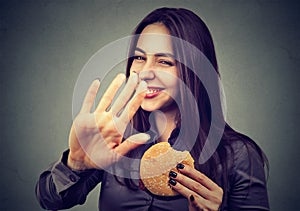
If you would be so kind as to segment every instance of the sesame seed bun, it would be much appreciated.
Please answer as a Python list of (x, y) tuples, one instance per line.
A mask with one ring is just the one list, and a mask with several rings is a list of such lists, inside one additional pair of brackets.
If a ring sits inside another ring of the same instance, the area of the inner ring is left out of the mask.
[(147, 150), (144, 154), (141, 160), (140, 167), (140, 175), (145, 187), (152, 193), (156, 195), (165, 196), (174, 196), (180, 194), (175, 191), (170, 187), (168, 183), (169, 179), (169, 172), (171, 171), (178, 172), (176, 168), (177, 164), (180, 163), (190, 166), (194, 168), (194, 161), (192, 157), (188, 151), (177, 151), (172, 148), (168, 142), (161, 142), (154, 145)]

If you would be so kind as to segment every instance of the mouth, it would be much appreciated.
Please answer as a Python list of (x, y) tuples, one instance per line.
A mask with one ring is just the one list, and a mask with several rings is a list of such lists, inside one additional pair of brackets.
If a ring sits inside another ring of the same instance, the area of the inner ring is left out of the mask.
[(153, 98), (157, 96), (161, 93), (162, 90), (163, 92), (163, 88), (153, 87), (148, 87), (147, 89), (145, 98)]

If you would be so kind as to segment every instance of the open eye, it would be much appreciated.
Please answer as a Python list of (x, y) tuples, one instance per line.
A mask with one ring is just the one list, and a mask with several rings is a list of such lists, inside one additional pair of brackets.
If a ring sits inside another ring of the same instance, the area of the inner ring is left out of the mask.
[(137, 55), (136, 55), (132, 58), (137, 61), (142, 61), (146, 60), (145, 57)]

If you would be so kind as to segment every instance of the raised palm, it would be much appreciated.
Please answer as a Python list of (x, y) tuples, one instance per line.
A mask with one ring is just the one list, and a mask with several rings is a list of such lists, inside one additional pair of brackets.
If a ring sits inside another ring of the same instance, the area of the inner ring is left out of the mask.
[(141, 133), (131, 136), (126, 140), (122, 142), (124, 132), (129, 122), (141, 104), (144, 98), (147, 86), (144, 81), (138, 83), (138, 79), (137, 74), (133, 73), (119, 96), (112, 106), (112, 101), (117, 92), (126, 78), (123, 74), (119, 74), (113, 81), (101, 99), (95, 111), (91, 112), (92, 107), (101, 83), (97, 79), (92, 83), (85, 97), (81, 110), (74, 120), (70, 131), (69, 140), (69, 145), (70, 151), (68, 161), (68, 165), (75, 169), (84, 169), (95, 168), (102, 169), (119, 160), (121, 156), (140, 145), (146, 142), (149, 138), (148, 134)]

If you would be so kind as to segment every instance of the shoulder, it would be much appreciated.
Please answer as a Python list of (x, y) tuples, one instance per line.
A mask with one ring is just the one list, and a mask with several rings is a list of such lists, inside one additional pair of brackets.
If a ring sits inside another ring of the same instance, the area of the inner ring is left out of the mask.
[(251, 138), (232, 129), (228, 124), (225, 131), (220, 146), (219, 144), (218, 152), (222, 166), (224, 180), (223, 187), (225, 188), (224, 205), (229, 210), (269, 210), (268, 196), (265, 172), (265, 164), (268, 168), (268, 161), (263, 151)]
[(264, 162), (263, 152), (255, 142), (251, 140), (246, 140), (240, 139), (236, 140), (230, 140), (227, 148), (227, 152), (229, 153), (228, 159), (232, 158), (232, 164), (234, 169), (238, 169), (251, 170), (248, 168), (262, 167), (263, 169), (264, 165), (265, 161)]
[(266, 191), (266, 176), (265, 171), (266, 173), (265, 163), (266, 161), (263, 155), (262, 151), (255, 142), (246, 140), (232, 140), (227, 147), (227, 152), (228, 152), (226, 160), (227, 165), (228, 169), (228, 176), (229, 176), (228, 180), (230, 189), (234, 192), (244, 190), (245, 194), (250, 189), (252, 191), (255, 189), (259, 189), (263, 192)]
[(243, 208), (251, 208), (261, 210), (268, 210), (268, 200), (266, 180), (265, 171), (265, 161), (260, 148), (251, 139), (250, 143), (248, 140), (232, 140), (227, 146), (228, 155), (227, 158), (227, 163), (230, 163), (229, 176), (228, 180), (229, 190), (229, 207), (234, 208), (242, 209)]
[(269, 209), (265, 170), (265, 161), (262, 150), (251, 139), (247, 140), (239, 139), (233, 139), (227, 142), (225, 147), (227, 152), (226, 161), (228, 168), (228, 190), (228, 200), (227, 204), (230, 208), (230, 210), (250, 209), (261, 210), (267, 210)]
[(255, 142), (250, 139), (249, 140), (233, 138), (234, 139), (227, 140), (223, 146), (226, 151), (226, 161), (229, 172), (229, 176), (234, 177), (243, 172), (248, 174), (250, 176), (256, 173), (262, 174), (261, 177), (265, 175), (264, 172), (266, 160), (263, 152), (260, 148)]

